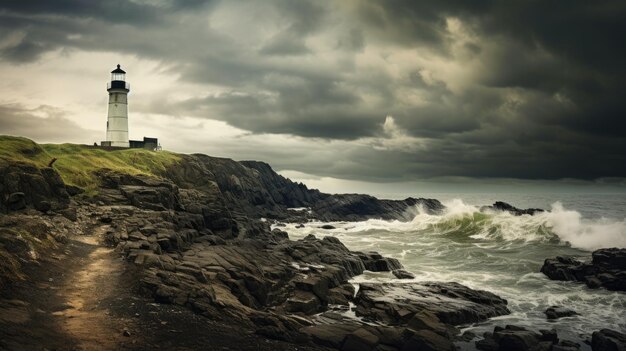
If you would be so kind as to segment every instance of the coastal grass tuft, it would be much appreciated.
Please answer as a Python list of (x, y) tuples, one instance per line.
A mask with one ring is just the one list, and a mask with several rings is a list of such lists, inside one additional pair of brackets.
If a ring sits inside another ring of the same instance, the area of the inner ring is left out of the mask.
[(16, 161), (30, 163), (40, 167), (45, 167), (53, 158), (57, 159), (53, 166), (58, 171), (65, 183), (81, 187), (90, 195), (95, 194), (100, 184), (95, 172), (102, 169), (108, 169), (122, 173), (135, 175), (142, 174), (156, 176), (160, 175), (170, 166), (180, 160), (180, 155), (166, 151), (155, 152), (143, 149), (123, 149), (107, 150), (94, 146), (71, 144), (37, 144), (26, 138), (6, 136), (0, 136), (0, 161)]
[(8, 136), (4, 135), (0, 135), (0, 163), (5, 162), (21, 162), (36, 165), (34, 166), (45, 167), (51, 158), (40, 145), (29, 139), (21, 137)]

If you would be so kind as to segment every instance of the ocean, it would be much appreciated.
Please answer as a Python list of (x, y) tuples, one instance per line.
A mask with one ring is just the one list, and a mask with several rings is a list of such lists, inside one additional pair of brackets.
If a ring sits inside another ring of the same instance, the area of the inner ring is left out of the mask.
[[(486, 331), (493, 331), (494, 326), (512, 324), (536, 329), (556, 329), (560, 338), (580, 342), (583, 350), (591, 348), (583, 343), (592, 332), (604, 328), (626, 332), (626, 293), (587, 288), (584, 284), (549, 280), (539, 271), (545, 259), (561, 255), (568, 255), (589, 258), (592, 250), (611, 247), (626, 247), (626, 194), (548, 194), (421, 194), (420, 197), (436, 198), (446, 205), (446, 211), (439, 215), (430, 215), (417, 208), (413, 209), (414, 219), (409, 222), (373, 220), (359, 222), (331, 222), (337, 229), (325, 230), (317, 228), (324, 223), (311, 223), (303, 228), (296, 228), (295, 224), (289, 224), (284, 228), (295, 241), (311, 233), (319, 237), (330, 235), (337, 237), (351, 250), (366, 251), (377, 251), (384, 255), (399, 259), (406, 269), (416, 275), (415, 281), (453, 281), (478, 289), (490, 291), (508, 300), (511, 314), (461, 328), (479, 335)], [(497, 200), (504, 201), (520, 208), (543, 208), (550, 211), (532, 216), (514, 216), (508, 213), (484, 213), (479, 211), (480, 206), (491, 204)], [(580, 315), (552, 321), (547, 321), (544, 311), (551, 305), (565, 306), (576, 311)], [(366, 273), (353, 279), (352, 283), (398, 281), (391, 273)], [(458, 344), (463, 349), (474, 349), (473, 342)]]

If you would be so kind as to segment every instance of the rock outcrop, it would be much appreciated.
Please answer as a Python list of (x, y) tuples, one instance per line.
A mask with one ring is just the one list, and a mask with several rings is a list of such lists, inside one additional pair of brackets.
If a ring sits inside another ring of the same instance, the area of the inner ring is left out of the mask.
[(613, 330), (607, 329), (602, 329), (602, 330), (594, 332), (592, 336), (591, 346), (593, 351), (626, 351), (626, 334), (618, 332)]
[(413, 323), (455, 325), (472, 323), (484, 320), (491, 317), (508, 314), (507, 301), (491, 293), (484, 291), (474, 290), (457, 283), (407, 283), (361, 284), (355, 300), (357, 315), (369, 320), (390, 325), (405, 325)]
[[(364, 284), (355, 298), (355, 289), (347, 280), (366, 271), (394, 271), (398, 276), (409, 277), (398, 260), (384, 257), (378, 253), (349, 251), (336, 237), (317, 238), (312, 235), (297, 241), (289, 241), (287, 233), (278, 229), (270, 230), (269, 223), (253, 218), (256, 209), (247, 195), (237, 200), (247, 202), (245, 206), (237, 208), (237, 202), (227, 202), (221, 190), (219, 178), (199, 162), (192, 168), (179, 172), (167, 179), (150, 179), (143, 176), (130, 176), (107, 171), (102, 173), (103, 191), (89, 208), (92, 225), (109, 225), (106, 236), (108, 243), (115, 246), (127, 259), (143, 270), (142, 286), (144, 291), (159, 302), (185, 306), (212, 319), (219, 319), (226, 315), (238, 319), (261, 335), (271, 338), (296, 342), (311, 340), (321, 345), (348, 350), (366, 350), (372, 348), (396, 350), (424, 347), (428, 349), (452, 349), (453, 325), (478, 321), (508, 312), (505, 301), (492, 294), (473, 290), (455, 283), (369, 286)], [(364, 322), (328, 318), (332, 305), (348, 309), (351, 302), (355, 304), (357, 316), (387, 325), (371, 326)], [(390, 293), (390, 289), (405, 289), (415, 301), (394, 300), (382, 305), (377, 300)], [(245, 191), (251, 196), (255, 193), (252, 181), (242, 176)], [(409, 203), (392, 202), (388, 213), (395, 213)], [(277, 203), (273, 196), (276, 211), (287, 205)], [(431, 205), (433, 211), (440, 207), (434, 201)], [(323, 312), (323, 323), (315, 316)], [(429, 303), (428, 299), (437, 299), (438, 303)], [(234, 196), (236, 187), (228, 190)]]
[(620, 291), (626, 291), (626, 249), (612, 248), (608, 249), (601, 249), (593, 252), (591, 262), (586, 262), (570, 257), (558, 257), (550, 259), (546, 259), (540, 271), (551, 279), (556, 280), (576, 281), (583, 282), (590, 288), (597, 288), (602, 287), (609, 290)]
[(508, 324), (505, 328), (495, 326), (493, 333), (485, 333), (482, 340), (476, 341), (476, 346), (479, 350), (488, 351), (575, 351), (580, 349), (580, 344), (566, 340), (559, 340), (556, 330), (541, 330), (538, 332), (521, 327)]
[(67, 208), (70, 201), (70, 197), (60, 176), (53, 168), (39, 168), (29, 164), (15, 162), (10, 164), (0, 163), (0, 212), (4, 213), (8, 212), (21, 210), (27, 208), (33, 208), (43, 212)]
[(503, 211), (508, 212), (516, 216), (527, 215), (534, 215), (538, 213), (544, 212), (545, 210), (537, 208), (520, 209), (509, 204), (505, 202), (500, 201), (496, 201), (493, 205), (489, 206), (485, 206), (481, 207), (480, 211)]
[[(432, 199), (381, 200), (368, 195), (354, 194), (331, 195), (322, 193), (314, 189), (308, 189), (303, 183), (296, 183), (276, 173), (266, 162), (248, 161), (237, 162), (229, 159), (218, 158), (197, 154), (183, 156), (183, 160), (166, 170), (162, 175), (184, 189), (192, 185), (195, 189), (209, 182), (214, 183), (219, 189), (225, 202), (235, 217), (242, 215), (254, 218), (261, 217), (299, 222), (315, 219), (325, 221), (356, 221), (374, 218), (410, 220), (415, 214), (413, 209), (419, 206), (431, 213), (442, 211), (444, 207), (438, 200)], [(312, 211), (288, 211), (287, 208), (310, 208)]]
[(316, 218), (325, 221), (360, 221), (375, 218), (387, 220), (399, 219), (404, 220), (411, 220), (415, 215), (415, 208), (420, 207), (429, 213), (437, 213), (443, 210), (444, 206), (437, 200), (433, 199), (422, 199), (408, 198), (404, 200), (384, 200), (378, 199), (372, 196), (359, 194), (341, 194), (330, 196), (314, 204), (312, 209)]
[(569, 317), (574, 316), (579, 314), (576, 311), (569, 309), (565, 307), (557, 306), (551, 306), (544, 312), (546, 315), (547, 319), (558, 319), (564, 317)]

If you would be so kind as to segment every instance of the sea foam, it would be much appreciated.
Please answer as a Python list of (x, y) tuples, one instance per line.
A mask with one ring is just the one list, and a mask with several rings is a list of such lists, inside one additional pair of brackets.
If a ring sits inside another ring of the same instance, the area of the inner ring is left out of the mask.
[[(328, 231), (328, 234), (347, 234), (370, 231), (405, 232), (418, 232), (422, 235), (456, 235), (484, 241), (518, 241), (522, 242), (539, 241), (559, 241), (565, 245), (570, 245), (575, 248), (591, 251), (601, 248), (614, 247), (626, 247), (626, 219), (619, 220), (603, 218), (597, 219), (585, 219), (578, 211), (565, 209), (560, 202), (555, 202), (548, 211), (531, 215), (516, 216), (508, 212), (498, 211), (481, 212), (479, 207), (463, 202), (460, 198), (444, 202), (445, 210), (440, 214), (430, 214), (422, 208), (418, 207), (411, 209), (413, 218), (410, 222), (390, 221), (373, 219), (360, 222), (332, 222), (336, 229)], [(302, 235), (319, 232), (316, 228), (316, 223), (312, 223), (306, 228), (294, 231)]]

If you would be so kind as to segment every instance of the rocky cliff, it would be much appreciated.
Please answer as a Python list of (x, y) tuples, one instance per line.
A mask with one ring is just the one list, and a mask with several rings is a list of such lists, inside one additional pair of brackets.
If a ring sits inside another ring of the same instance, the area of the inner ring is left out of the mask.
[[(270, 229), (270, 223), (261, 219), (305, 221), (315, 218), (322, 220), (360, 220), (369, 218), (402, 219), (411, 207), (422, 206), (432, 212), (444, 208), (437, 200), (409, 199), (401, 201), (381, 200), (365, 195), (336, 195), (324, 194), (278, 175), (266, 163), (249, 161), (241, 162), (202, 155), (177, 155), (158, 167), (151, 167), (151, 161), (134, 158), (106, 167), (91, 166), (82, 179), (65, 172), (84, 172), (80, 164), (63, 162), (77, 155), (59, 155), (59, 169), (45, 166), (45, 148), (38, 151), (39, 160), (30, 160), (18, 147), (19, 162), (5, 157), (0, 165), (2, 206), (4, 222), (27, 231), (28, 218), (58, 218), (59, 226), (46, 228), (43, 234), (61, 231), (82, 235), (101, 233), (102, 242), (115, 248), (124, 259), (139, 269), (138, 282), (143, 292), (158, 302), (183, 306), (214, 320), (233, 318), (244, 327), (268, 338), (300, 343), (315, 342), (319, 345), (350, 349), (366, 343), (368, 348), (400, 349), (409, 344), (436, 344), (447, 349), (452, 349), (453, 325), (477, 321), (507, 312), (505, 300), (491, 298), (488, 294), (457, 285), (458, 294), (446, 297), (451, 306), (432, 305), (425, 302), (448, 288), (427, 288), (430, 296), (416, 293), (412, 308), (402, 304), (414, 315), (419, 310), (431, 312), (415, 319), (426, 319), (421, 329), (436, 328), (427, 333), (415, 332), (405, 323), (412, 317), (407, 314), (400, 321), (392, 312), (385, 320), (387, 327), (369, 327), (366, 322), (336, 318), (333, 305), (345, 309), (353, 301), (365, 301), (364, 289), (357, 297), (349, 279), (366, 271), (393, 271), (403, 268), (397, 260), (383, 257), (375, 252), (352, 252), (335, 238), (310, 236), (302, 240), (290, 241), (286, 232)], [(378, 314), (378, 303), (359, 303), (357, 314), (367, 318)], [(64, 179), (77, 179), (93, 187), (82, 195), (79, 187), (65, 184)], [(120, 158), (89, 149), (89, 154), (110, 161)], [(332, 343), (325, 335), (328, 324), (344, 332), (332, 335)], [(14, 232), (0, 231), (0, 242), (9, 243)], [(309, 207), (311, 211), (287, 211), (293, 207)], [(458, 316), (451, 319), (447, 316), (456, 310)], [(14, 268), (13, 279), (21, 273)], [(78, 152), (85, 152), (82, 148), (71, 147)], [(371, 291), (387, 288), (373, 286)], [(22, 251), (21, 260), (29, 259)], [(323, 313), (321, 320), (314, 316)]]

